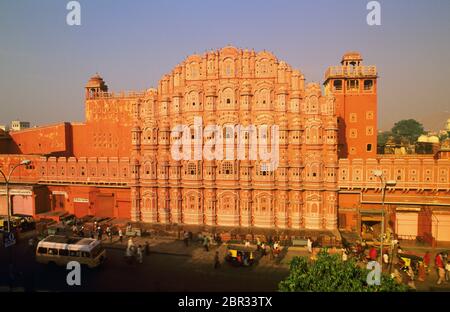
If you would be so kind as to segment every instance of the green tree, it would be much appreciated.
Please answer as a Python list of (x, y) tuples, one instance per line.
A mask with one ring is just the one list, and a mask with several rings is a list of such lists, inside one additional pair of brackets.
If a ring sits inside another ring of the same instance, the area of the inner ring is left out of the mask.
[(379, 132), (377, 136), (377, 145), (380, 147), (385, 146), (387, 141), (390, 136), (392, 136), (392, 132), (390, 131), (382, 131), (384, 132)]
[(392, 133), (397, 140), (401, 140), (403, 139), (409, 142), (409, 144), (414, 144), (417, 140), (420, 135), (424, 134), (424, 129), (422, 124), (417, 121), (413, 119), (406, 120), (402, 120), (394, 124), (391, 130)]
[(279, 290), (285, 292), (299, 292), (303, 291), (310, 292), (385, 292), (389, 291), (396, 292), (402, 292), (406, 291), (410, 288), (405, 285), (396, 283), (390, 276), (382, 275), (380, 285), (369, 286), (366, 281), (369, 270), (359, 267), (355, 261), (351, 260), (345, 262), (341, 260), (340, 256), (336, 254), (330, 255), (325, 251), (321, 251), (318, 255), (317, 261), (309, 262), (306, 257), (294, 257), (290, 264), (290, 273), (288, 277), (279, 283)]

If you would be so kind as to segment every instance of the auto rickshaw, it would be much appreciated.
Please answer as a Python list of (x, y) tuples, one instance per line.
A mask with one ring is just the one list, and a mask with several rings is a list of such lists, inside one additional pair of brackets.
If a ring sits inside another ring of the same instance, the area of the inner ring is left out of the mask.
[(415, 273), (417, 273), (419, 265), (423, 262), (423, 258), (415, 255), (400, 253), (402, 254), (398, 254), (400, 269), (401, 270), (405, 272), (409, 272), (408, 271), (411, 266)]
[(228, 248), (227, 254), (225, 260), (231, 264), (235, 266), (250, 266), (254, 264), (255, 263), (256, 249), (256, 248), (241, 246), (233, 245), (229, 245)]

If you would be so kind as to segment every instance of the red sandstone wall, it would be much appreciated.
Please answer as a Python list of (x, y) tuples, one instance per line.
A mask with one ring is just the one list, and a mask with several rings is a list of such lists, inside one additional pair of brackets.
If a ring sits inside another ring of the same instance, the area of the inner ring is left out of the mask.
[(9, 146), (8, 153), (13, 154), (35, 154), (46, 155), (56, 153), (70, 154), (72, 152), (67, 148), (71, 145), (67, 141), (70, 129), (70, 125), (66, 123), (59, 124), (27, 129), (19, 131), (10, 132), (10, 135), (13, 141)]
[(117, 97), (107, 98), (98, 98), (86, 100), (86, 123), (80, 124), (72, 124), (73, 150), (74, 157), (129, 157), (131, 149), (131, 130), (132, 126), (131, 103), (137, 99), (134, 98), (120, 97), (118, 94)]
[[(336, 103), (338, 108), (339, 128), (339, 140), (345, 145), (339, 157), (356, 158), (367, 158), (376, 157), (377, 141), (377, 109), (376, 80), (374, 80), (374, 93), (369, 93), (365, 94), (362, 90), (363, 78), (360, 81), (360, 92), (357, 94), (335, 94), (336, 98)], [(371, 144), (371, 151), (367, 151), (367, 144)], [(352, 117), (351, 114), (357, 118)]]

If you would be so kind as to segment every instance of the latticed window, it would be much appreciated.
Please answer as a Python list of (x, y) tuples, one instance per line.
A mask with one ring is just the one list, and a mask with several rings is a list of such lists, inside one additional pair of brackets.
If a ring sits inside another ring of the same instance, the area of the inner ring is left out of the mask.
[(232, 163), (228, 162), (226, 162), (222, 164), (222, 173), (228, 175), (233, 173), (233, 167)]
[(188, 166), (188, 174), (191, 175), (195, 175), (196, 173), (196, 164), (194, 163), (189, 163)]

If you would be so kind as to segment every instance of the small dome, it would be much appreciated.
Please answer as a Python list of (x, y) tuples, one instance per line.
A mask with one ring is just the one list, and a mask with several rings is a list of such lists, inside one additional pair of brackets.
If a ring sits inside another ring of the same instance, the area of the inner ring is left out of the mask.
[(97, 73), (95, 75), (90, 78), (86, 85), (86, 88), (99, 88), (103, 91), (107, 91), (107, 86), (104, 81), (102, 77)]
[(439, 137), (435, 136), (430, 136), (429, 138), (428, 136), (428, 141), (429, 143), (438, 144), (440, 143)]
[(429, 143), (429, 137), (426, 135), (424, 134), (420, 136), (419, 137), (417, 141), (417, 142), (422, 143)]

